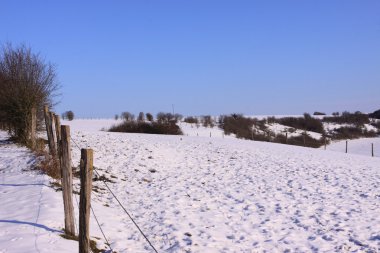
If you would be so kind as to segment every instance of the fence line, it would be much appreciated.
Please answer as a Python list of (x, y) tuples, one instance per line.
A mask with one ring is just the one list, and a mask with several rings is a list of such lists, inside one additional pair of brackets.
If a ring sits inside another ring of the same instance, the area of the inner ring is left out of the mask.
[[(145, 234), (140, 227), (133, 218), (124, 206), (120, 201), (115, 194), (110, 188), (107, 183), (103, 180), (101, 180), (114, 198), (118, 203), (119, 205), (124, 211), (128, 216), (133, 223), (139, 231), (140, 233), (145, 239), (154, 251), (154, 252), (158, 253), (158, 251), (156, 249)], [(77, 143), (71, 138), (72, 141), (76, 146), (80, 151), (81, 149)], [(95, 167), (93, 168), (98, 177), (100, 178), (101, 176)]]

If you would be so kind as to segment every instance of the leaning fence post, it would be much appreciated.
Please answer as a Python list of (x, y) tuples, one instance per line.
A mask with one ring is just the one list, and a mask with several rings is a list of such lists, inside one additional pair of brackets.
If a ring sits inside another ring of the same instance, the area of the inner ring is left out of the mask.
[(93, 149), (81, 149), (80, 171), (80, 175), (81, 187), (80, 193), (79, 227), (79, 253), (88, 253), (90, 244), (89, 235), (89, 226), (91, 199), (92, 182), (93, 166)]
[(35, 149), (36, 147), (36, 137), (37, 121), (36, 112), (36, 108), (32, 108), (31, 111), (31, 125), (30, 134), (30, 138), (32, 149)]
[(63, 198), (64, 202), (65, 224), (65, 231), (67, 235), (75, 236), (74, 217), (74, 212), (72, 198), (72, 175), (71, 158), (70, 135), (70, 126), (61, 125), (61, 145), (60, 149), (61, 157), (60, 161), (62, 177)]
[(56, 146), (54, 141), (54, 137), (52, 129), (52, 122), (51, 115), (48, 109), (48, 106), (44, 106), (44, 111), (46, 130), (47, 132), (48, 142), (50, 153), (53, 157), (56, 157)]

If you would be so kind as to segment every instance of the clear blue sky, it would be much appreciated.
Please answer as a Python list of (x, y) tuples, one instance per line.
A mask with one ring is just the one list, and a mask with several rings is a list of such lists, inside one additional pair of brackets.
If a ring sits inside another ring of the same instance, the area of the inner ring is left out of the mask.
[(298, 114), (317, 110), (327, 112), (349, 110), (373, 111), (380, 108), (380, 0), (298, 0), (258, 1), (184, 0), (162, 1), (158, 0), (112, 1), (0, 1), (0, 42), (25, 43), (57, 66), (62, 95), (56, 111), (72, 110), (80, 117), (110, 117), (123, 111), (130, 111), (136, 114), (140, 111), (156, 113), (160, 111), (170, 111), (174, 103), (175, 111), (186, 115), (217, 114), (237, 112), (248, 114)]

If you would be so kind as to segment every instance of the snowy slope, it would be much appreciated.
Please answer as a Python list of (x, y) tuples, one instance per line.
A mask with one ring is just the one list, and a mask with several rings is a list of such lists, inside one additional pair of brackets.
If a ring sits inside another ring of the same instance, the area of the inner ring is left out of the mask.
[(64, 239), (60, 237), (64, 225), (63, 214), (63, 203), (61, 193), (54, 191), (50, 185), (50, 179), (45, 175), (40, 174), (36, 171), (31, 171), (30, 167), (34, 164), (35, 158), (27, 149), (6, 142), (7, 136), (5, 133), (0, 131), (0, 201), (1, 205), (0, 210), (0, 253), (45, 252), (76, 252), (78, 247), (76, 242)]
[[(379, 189), (380, 183), (379, 159), (348, 155), (334, 152), (275, 144), (230, 139), (183, 136), (168, 136), (78, 131), (74, 129), (73, 138), (81, 147), (92, 147), (95, 152), (95, 165), (98, 170), (116, 183), (109, 184), (160, 252), (264, 252), (282, 252), (288, 250), (294, 252), (374, 252), (380, 248), (380, 218), (378, 214), (380, 193)], [(105, 190), (94, 194), (94, 201), (98, 207), (98, 215), (114, 249), (120, 252), (149, 252), (149, 246), (109, 193)], [(79, 163), (79, 151), (75, 147), (73, 151), (74, 163)], [(102, 183), (98, 181), (93, 184), (101, 187)]]
[[(372, 156), (372, 143), (374, 146), (374, 156), (376, 157), (380, 157), (380, 138), (361, 138), (363, 139), (348, 140), (348, 153), (351, 154), (355, 154), (368, 156)], [(335, 142), (327, 146), (327, 150), (335, 151), (340, 152), (345, 152), (346, 148), (346, 140), (342, 141)]]
[[(80, 157), (79, 147), (90, 147), (94, 149), (94, 163), (99, 173), (111, 180), (108, 184), (159, 252), (375, 252), (380, 250), (380, 217), (378, 213), (380, 205), (380, 180), (379, 159), (328, 151), (269, 143), (248, 141), (231, 138), (215, 138), (191, 136), (168, 136), (116, 133), (95, 131), (93, 121), (72, 125), (72, 152), (74, 165), (78, 166)], [(101, 225), (113, 249), (118, 252), (153, 252), (147, 243), (101, 181), (93, 181), (94, 189), (92, 196), (92, 204)], [(49, 212), (41, 216), (38, 222), (53, 229), (59, 229), (63, 227), (62, 214), (53, 207), (51, 212), (50, 204), (61, 208), (61, 195), (52, 191), (44, 204), (49, 206)], [(91, 220), (91, 235), (104, 249), (105, 243), (92, 215)], [(0, 163), (18, 177), (28, 175), (12, 168), (11, 164), (19, 164), (14, 160), (5, 160), (11, 155), (5, 155)], [(48, 235), (56, 239), (54, 247), (73, 247), (69, 252), (76, 252), (76, 244), (70, 241), (60, 242), (54, 231)], [(18, 219), (36, 222), (34, 214), (30, 219), (24, 209)], [(33, 231), (29, 231), (27, 236), (22, 236), (30, 245), (34, 243)], [(40, 236), (37, 245), (49, 247)], [(0, 248), (9, 244), (10, 237), (0, 243)], [(74, 179), (75, 189), (79, 189), (79, 180)], [(13, 231), (12, 238), (17, 238), (20, 231)], [(5, 210), (15, 210), (15, 202)], [(44, 187), (42, 192), (50, 193), (50, 188)], [(30, 191), (30, 199), (39, 195)], [(10, 213), (5, 219), (14, 219)], [(8, 197), (3, 197), (2, 201), (9, 201)], [(10, 231), (8, 222), (5, 230)], [(27, 252), (37, 252), (31, 245), (32, 250)], [(32, 173), (33, 180), (37, 175)]]

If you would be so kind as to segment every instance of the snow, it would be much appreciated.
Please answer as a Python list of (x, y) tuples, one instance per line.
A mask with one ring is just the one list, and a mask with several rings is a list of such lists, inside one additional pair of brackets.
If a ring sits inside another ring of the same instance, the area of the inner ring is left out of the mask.
[[(380, 138), (361, 138), (363, 139), (348, 140), (348, 153), (351, 154), (355, 154), (368, 156), (372, 156), (372, 143), (374, 146), (374, 156), (376, 157), (380, 157)], [(342, 141), (335, 142), (327, 146), (327, 150), (341, 152), (345, 152), (346, 148), (346, 140)]]
[[(80, 152), (76, 146), (94, 148), (94, 165), (100, 173), (114, 182), (108, 184), (159, 252), (359, 252), (375, 252), (380, 250), (380, 217), (378, 213), (380, 205), (380, 181), (379, 158), (347, 154), (333, 151), (227, 138), (211, 138), (205, 133), (205, 137), (193, 135), (195, 129), (188, 125), (182, 126), (189, 135), (179, 136), (150, 135), (102, 132), (95, 122), (90, 120), (72, 124), (72, 153), (74, 166), (79, 164)], [(92, 192), (92, 206), (113, 249), (118, 252), (152, 252), (148, 244), (100, 180), (92, 183), (97, 190)], [(25, 182), (40, 182), (33, 180), (38, 174), (16, 170), (22, 160), (17, 160), (20, 155), (0, 157), (1, 170), (10, 171), (20, 178), (26, 177)], [(62, 213), (49, 211), (40, 217), (38, 222), (54, 229), (63, 228)], [(91, 216), (91, 236), (104, 248), (104, 239)], [(46, 205), (61, 206), (61, 193), (52, 191), (49, 200), (46, 196)], [(19, 207), (13, 202), (4, 209), (8, 219), (14, 219), (12, 211)], [(70, 246), (76, 242), (56, 241), (54, 248)], [(50, 246), (41, 237), (38, 241), (41, 248)], [(23, 220), (33, 213), (24, 211), (18, 219)], [(28, 237), (33, 249), (33, 235), (31, 230)], [(9, 230), (11, 225), (7, 223), (0, 231)], [(79, 189), (79, 180), (74, 179), (75, 189)], [(10, 243), (0, 240), (0, 248)], [(44, 195), (50, 192), (50, 188), (44, 187)], [(49, 219), (48, 214), (55, 217), (54, 223)], [(1, 197), (10, 202), (8, 196)], [(4, 252), (11, 252), (8, 247)], [(36, 223), (34, 214), (32, 221)]]
[(0, 131), (0, 174), (1, 178), (0, 189), (0, 253), (23, 252), (75, 252), (78, 247), (76, 242), (64, 239), (61, 236), (63, 233), (62, 229), (64, 225), (63, 216), (63, 203), (61, 195), (54, 190), (50, 185), (50, 181), (49, 177), (38, 172), (30, 170), (30, 166), (34, 164), (36, 158), (26, 148), (20, 147), (6, 142), (7, 135)]
[[(281, 134), (285, 135), (286, 132), (288, 132), (288, 137), (295, 137), (303, 135), (304, 131), (299, 129), (297, 129), (279, 124), (280, 123), (272, 123), (266, 125), (270, 131), (276, 134)], [(315, 139), (319, 139), (322, 138), (322, 134), (310, 131), (306, 131), (306, 134)]]

